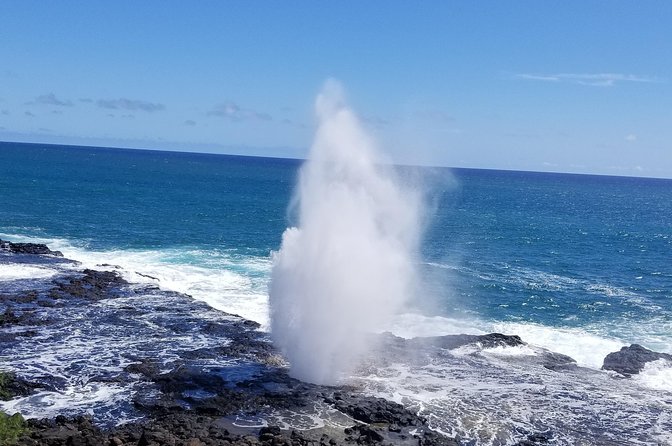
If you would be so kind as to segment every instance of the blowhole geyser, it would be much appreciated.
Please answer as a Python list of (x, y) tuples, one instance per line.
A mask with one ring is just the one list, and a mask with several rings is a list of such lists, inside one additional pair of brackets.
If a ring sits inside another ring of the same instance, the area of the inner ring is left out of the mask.
[(336, 81), (328, 81), (316, 101), (316, 112), (319, 124), (309, 158), (301, 168), (293, 202), (297, 212), (298, 226), (287, 229), (283, 235), (281, 249), (274, 254), (270, 291), (272, 337), (291, 363), (290, 375), (302, 380), (322, 384), (336, 384), (347, 375), (366, 352), (367, 333), (384, 329), (414, 291), (417, 277), (415, 261), (420, 235), (420, 194), (412, 187), (403, 184), (398, 174), (363, 129), (353, 111), (346, 106), (341, 86)]

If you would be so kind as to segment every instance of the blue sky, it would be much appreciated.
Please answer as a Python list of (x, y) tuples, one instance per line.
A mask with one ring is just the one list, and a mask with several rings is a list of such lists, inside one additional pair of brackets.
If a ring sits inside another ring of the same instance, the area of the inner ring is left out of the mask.
[(0, 140), (75, 144), (298, 157), (305, 156), (314, 132), (313, 100), (326, 78), (339, 78), (348, 92), (350, 102), (391, 158), (398, 163), (666, 177), (672, 178), (672, 1), (291, 1), (280, 2), (242, 1), (92, 1), (88, 2), (5, 0), (0, 5)]

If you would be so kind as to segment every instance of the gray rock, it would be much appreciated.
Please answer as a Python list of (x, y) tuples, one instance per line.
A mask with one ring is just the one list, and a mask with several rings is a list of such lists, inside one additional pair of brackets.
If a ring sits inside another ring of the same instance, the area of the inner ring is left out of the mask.
[(661, 359), (666, 359), (672, 361), (672, 355), (664, 353), (655, 352), (645, 348), (637, 344), (633, 344), (629, 346), (622, 347), (620, 351), (609, 353), (605, 358), (603, 364), (602, 369), (615, 371), (625, 376), (629, 377), (642, 371), (647, 362), (655, 361)]

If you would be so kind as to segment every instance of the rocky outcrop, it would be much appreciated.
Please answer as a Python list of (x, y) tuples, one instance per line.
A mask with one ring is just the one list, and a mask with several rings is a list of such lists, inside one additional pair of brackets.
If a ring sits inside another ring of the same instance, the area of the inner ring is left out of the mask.
[(48, 248), (46, 244), (24, 243), (14, 243), (9, 241), (5, 241), (0, 238), (0, 250), (18, 254), (48, 255), (61, 257), (64, 255), (59, 251), (53, 251)]
[(55, 281), (55, 287), (49, 293), (50, 297), (57, 299), (67, 297), (81, 298), (94, 301), (117, 296), (116, 292), (118, 288), (129, 284), (115, 272), (105, 271), (98, 271), (85, 268), (83, 276), (70, 278), (63, 280)]
[(472, 344), (480, 346), (482, 348), (507, 347), (513, 347), (526, 345), (518, 335), (507, 335), (499, 333), (491, 333), (484, 335), (468, 335), (464, 334), (456, 335), (449, 335), (434, 337), (426, 337), (414, 338), (408, 341), (412, 344), (430, 345), (441, 348), (448, 349), (453, 349)]
[[(451, 446), (457, 442), (430, 430), (425, 419), (393, 402), (367, 396), (349, 389), (324, 387), (302, 382), (289, 377), (283, 361), (265, 334), (256, 330), (258, 324), (233, 315), (209, 319), (195, 318), (191, 314), (211, 310), (188, 296), (130, 284), (114, 272), (87, 269), (80, 272), (63, 271), (54, 281), (37, 284), (38, 289), (19, 289), (12, 287), (0, 290), (0, 348), (23, 342), (24, 337), (33, 335), (45, 325), (67, 327), (70, 311), (73, 307), (92, 309), (90, 315), (107, 327), (126, 329), (134, 336), (145, 334), (133, 322), (146, 316), (161, 327), (156, 333), (181, 333), (196, 332), (223, 340), (218, 344), (206, 344), (198, 348), (175, 351), (170, 362), (161, 361), (143, 349), (126, 353), (132, 362), (124, 368), (87, 377), (93, 382), (139, 383), (133, 395), (119, 404), (127, 405), (140, 420), (119, 426), (103, 425), (90, 417), (80, 416), (27, 421), (27, 432), (16, 443), (23, 446), (100, 445), (124, 446), (177, 445), (199, 446), (208, 445), (376, 445), (381, 444)], [(241, 428), (231, 422), (238, 416), (264, 417), (276, 410), (314, 415), (316, 406), (324, 407), (351, 423), (348, 428), (329, 426), (300, 431), (276, 426)], [(13, 375), (5, 375), (5, 398), (29, 395), (40, 389), (57, 390), (65, 385), (59, 377), (39, 375), (39, 385), (24, 381)], [(24, 254), (55, 254), (46, 247), (31, 247), (3, 242), (3, 250), (17, 254), (17, 261), (41, 264), (55, 261), (52, 257), (18, 258)], [(156, 305), (99, 305), (100, 300), (122, 297), (141, 300), (162, 296)], [(228, 364), (217, 370), (202, 365), (223, 360)]]
[(174, 414), (142, 424), (132, 423), (121, 426), (111, 431), (104, 431), (94, 425), (91, 418), (85, 416), (73, 418), (59, 417), (47, 420), (27, 420), (28, 433), (19, 439), (16, 446), (67, 446), (71, 445), (94, 446), (161, 446), (165, 445), (182, 446), (212, 446), (217, 445), (250, 446), (327, 446), (350, 445), (378, 445), (389, 444), (415, 446), (457, 446), (457, 442), (432, 432), (418, 432), (414, 434), (394, 436), (394, 432), (384, 430), (380, 426), (364, 425), (359, 424), (342, 430), (326, 432), (321, 430), (298, 431), (289, 429), (283, 430), (276, 426), (267, 426), (245, 434), (230, 432), (221, 421), (216, 418), (181, 413)]
[(32, 394), (39, 385), (22, 379), (12, 373), (0, 372), (0, 400), (9, 400), (18, 396), (26, 396)]
[(604, 370), (609, 370), (617, 372), (627, 377), (629, 377), (642, 371), (646, 363), (662, 359), (672, 361), (672, 355), (664, 353), (655, 352), (637, 344), (622, 347), (620, 351), (610, 353), (605, 357), (602, 368)]
[(359, 396), (341, 392), (334, 392), (332, 396), (325, 397), (325, 401), (341, 412), (346, 414), (358, 421), (369, 424), (373, 423), (378, 424), (384, 423), (393, 426), (403, 427), (408, 426), (423, 426), (427, 420), (406, 409), (402, 405), (380, 398)]

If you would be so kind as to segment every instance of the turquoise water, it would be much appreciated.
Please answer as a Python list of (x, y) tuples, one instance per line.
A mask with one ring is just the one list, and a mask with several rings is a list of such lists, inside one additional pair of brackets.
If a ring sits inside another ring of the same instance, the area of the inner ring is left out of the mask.
[[(460, 169), (427, 168), (433, 202), (421, 262), (426, 278), (426, 299), (416, 299), (418, 317), (399, 321), (398, 331), (414, 333), (464, 331), (465, 325), (481, 332), (495, 328), (535, 338), (541, 345), (562, 344), (561, 351), (588, 358), (616, 345), (637, 342), (659, 350), (672, 350), (672, 180)], [(293, 223), (287, 210), (300, 161), (293, 160), (153, 151), (0, 143), (0, 237), (47, 241), (79, 260), (112, 264), (162, 279), (162, 285), (192, 294), (218, 308), (230, 310), (265, 322), (266, 286), (270, 270), (270, 252), (279, 248), (283, 230)], [(595, 350), (575, 352), (579, 348)]]

